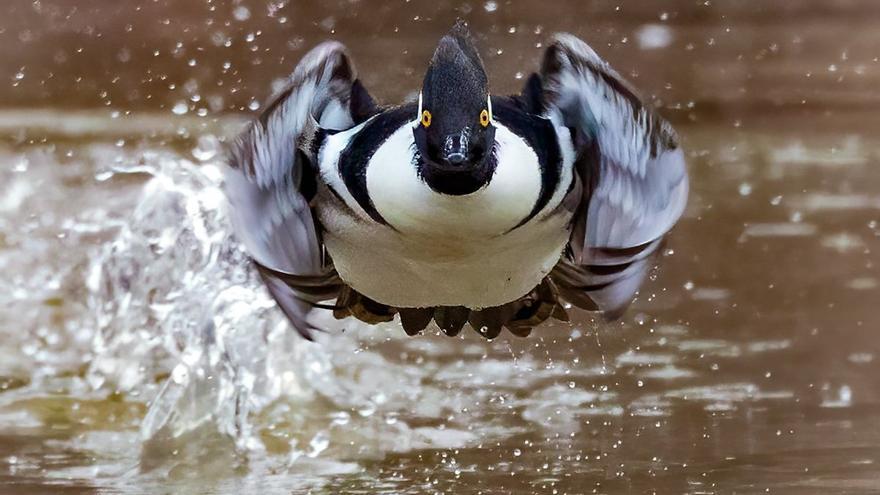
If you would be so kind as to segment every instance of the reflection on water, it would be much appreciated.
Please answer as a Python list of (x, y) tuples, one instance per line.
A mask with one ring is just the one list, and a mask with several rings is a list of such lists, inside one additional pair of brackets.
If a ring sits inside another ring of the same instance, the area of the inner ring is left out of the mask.
[[(699, 73), (695, 106), (677, 109), (693, 176), (691, 204), (669, 243), (663, 263), (623, 322), (604, 325), (582, 312), (573, 324), (547, 324), (527, 339), (500, 338), (490, 344), (473, 334), (451, 339), (437, 333), (408, 339), (396, 324), (373, 328), (325, 320), (330, 332), (313, 344), (294, 337), (229, 235), (219, 184), (219, 142), (240, 124), (240, 117), (199, 118), (197, 112), (209, 92), (174, 113), (175, 90), (157, 90), (157, 99), (170, 102), (166, 112), (0, 111), (0, 368), (0, 493), (304, 492), (351, 493), (876, 493), (880, 452), (876, 300), (880, 291), (875, 251), (880, 231), (880, 177), (875, 170), (880, 142), (861, 129), (873, 126), (870, 116), (841, 104), (841, 92), (820, 92), (831, 109), (818, 126), (787, 105), (750, 127), (733, 111), (707, 112), (707, 98), (737, 97), (714, 71)], [(782, 57), (776, 65), (755, 62), (756, 76), (768, 85), (774, 72), (782, 78), (766, 93), (787, 103), (786, 86), (801, 97), (815, 90), (793, 76), (805, 65), (827, 68), (826, 49), (796, 51), (792, 26), (782, 35), (732, 4), (716, 7), (754, 37), (724, 37), (717, 18), (685, 6), (666, 10), (627, 3), (628, 17), (616, 18), (612, 6), (598, 2), (588, 8), (602, 26), (594, 35), (615, 40), (611, 54), (634, 56), (645, 77), (673, 80), (669, 106), (686, 101), (679, 76), (655, 68), (678, 48), (722, 72), (735, 66), (735, 51), (748, 38), (765, 57)], [(536, 30), (527, 7), (489, 2), (470, 6), (497, 54), (489, 57), (490, 71), (509, 75), (529, 65), (518, 54)], [(356, 16), (311, 13), (320, 25), (302, 28), (314, 39), (349, 25)], [(838, 24), (812, 25), (814, 2), (789, 12), (812, 27), (801, 43), (842, 31)], [(380, 95), (402, 96), (418, 65), (407, 53), (393, 87), (379, 88)], [(253, 2), (217, 3), (242, 24), (257, 22), (263, 15)], [(854, 78), (866, 55), (864, 39), (853, 37), (846, 60), (834, 62)], [(274, 60), (247, 76), (268, 82), (267, 66), (290, 64)], [(408, 39), (421, 39), (399, 15), (394, 14)], [(706, 40), (715, 37), (724, 57), (712, 57)], [(745, 98), (758, 106), (766, 95), (751, 90)], [(366, 68), (379, 57), (363, 52), (359, 63)], [(355, 2), (345, 9), (364, 13), (371, 6)], [(845, 79), (846, 88), (861, 89), (861, 80)], [(876, 69), (864, 66), (864, 78), (876, 77)], [(181, 6), (181, 23), (194, 14)], [(264, 25), (265, 37), (282, 36)]]

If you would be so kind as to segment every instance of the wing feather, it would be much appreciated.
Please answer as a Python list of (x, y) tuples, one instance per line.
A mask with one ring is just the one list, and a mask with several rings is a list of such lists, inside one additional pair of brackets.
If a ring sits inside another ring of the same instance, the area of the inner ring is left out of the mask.
[[(628, 305), (651, 266), (650, 259), (658, 250), (662, 239), (683, 213), (688, 197), (688, 180), (683, 151), (671, 126), (643, 103), (629, 84), (584, 42), (569, 34), (559, 34), (555, 38), (544, 55), (540, 76), (547, 115), (574, 131), (579, 154), (577, 168), (586, 186), (576, 216), (577, 221), (571, 241), (571, 266), (556, 271), (563, 287), (578, 287), (587, 292), (594, 305), (610, 316), (619, 315)], [(597, 275), (595, 267), (613, 266), (619, 267)]]
[(327, 292), (299, 285), (297, 276), (319, 281), (329, 288), (338, 282), (332, 267), (324, 261), (320, 230), (313, 215), (305, 185), (315, 180), (316, 173), (310, 162), (311, 142), (318, 127), (329, 129), (346, 129), (354, 124), (349, 105), (355, 77), (354, 69), (344, 46), (333, 41), (320, 45), (308, 53), (297, 66), (284, 88), (266, 107), (262, 115), (254, 121), (230, 144), (225, 180), (225, 189), (230, 205), (230, 214), (235, 233), (258, 266), (268, 289), (296, 329), (309, 339), (313, 328), (306, 318), (313, 303), (326, 299)]

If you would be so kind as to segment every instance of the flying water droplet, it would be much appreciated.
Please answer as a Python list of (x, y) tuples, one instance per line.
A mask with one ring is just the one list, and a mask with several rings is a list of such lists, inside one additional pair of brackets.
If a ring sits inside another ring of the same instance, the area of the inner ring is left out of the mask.
[(238, 21), (244, 21), (248, 20), (251, 16), (251, 12), (247, 7), (243, 6), (239, 6), (234, 9), (233, 14), (234, 18)]
[(181, 385), (185, 384), (188, 380), (189, 376), (189, 369), (186, 364), (180, 363), (173, 370), (171, 374), (171, 378), (174, 383)]
[(203, 162), (210, 160), (216, 156), (218, 152), (219, 142), (212, 136), (200, 136), (197, 145), (192, 151), (193, 158)]
[(189, 109), (188, 104), (184, 101), (178, 101), (172, 108), (172, 112), (176, 115), (183, 115), (187, 113)]
[(313, 437), (309, 444), (310, 448), (309, 452), (306, 455), (311, 458), (315, 458), (322, 452), (328, 448), (329, 444), (329, 435), (324, 431), (320, 431)]

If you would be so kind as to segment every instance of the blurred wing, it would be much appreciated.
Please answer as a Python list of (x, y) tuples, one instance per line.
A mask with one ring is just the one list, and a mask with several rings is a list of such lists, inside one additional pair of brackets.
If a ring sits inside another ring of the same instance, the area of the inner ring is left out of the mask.
[(579, 158), (577, 165), (583, 191), (570, 244), (573, 258), (563, 277), (567, 283), (586, 293), (593, 305), (610, 317), (617, 317), (629, 304), (651, 266), (651, 255), (658, 251), (662, 238), (673, 226), (684, 211), (688, 193), (688, 181), (683, 152), (671, 126), (645, 105), (627, 83), (584, 42), (571, 35), (563, 34), (557, 36), (545, 53), (540, 76), (543, 104), (548, 115), (573, 130)]
[(329, 42), (320, 45), (307, 54), (296, 68), (285, 87), (266, 108), (262, 115), (248, 126), (235, 140), (229, 149), (225, 188), (230, 204), (230, 214), (236, 234), (256, 263), (268, 289), (296, 329), (307, 339), (314, 328), (306, 319), (313, 303), (334, 297), (339, 283), (332, 267), (325, 266), (319, 228), (314, 219), (309, 202), (317, 178), (310, 162), (311, 141), (319, 127), (344, 130), (354, 124), (350, 102), (353, 88), (359, 84), (354, 77), (354, 69), (345, 49), (341, 44)]

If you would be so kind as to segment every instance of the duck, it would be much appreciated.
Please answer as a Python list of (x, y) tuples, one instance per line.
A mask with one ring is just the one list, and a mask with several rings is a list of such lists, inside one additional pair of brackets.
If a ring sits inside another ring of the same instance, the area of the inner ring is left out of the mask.
[(622, 316), (655, 264), (666, 237), (684, 211), (689, 191), (684, 152), (675, 131), (627, 82), (585, 42), (570, 34), (555, 34), (547, 44), (538, 69), (527, 78), (520, 95), (492, 95), (486, 70), (466, 22), (459, 22), (437, 43), (416, 98), (398, 105), (379, 105), (358, 77), (347, 47), (336, 41), (323, 42), (303, 56), (284, 86), (227, 147), (224, 186), (234, 236), (247, 252), (266, 288), (298, 334), (311, 341), (321, 328), (314, 323), (314, 311), (331, 312), (336, 319), (354, 318), (371, 325), (398, 320), (407, 335), (421, 334), (432, 322), (447, 336), (457, 336), (467, 324), (486, 339), (495, 339), (504, 330), (523, 338), (548, 319), (567, 321), (572, 307), (597, 313), (609, 321)]

